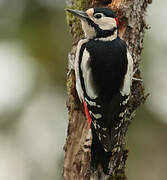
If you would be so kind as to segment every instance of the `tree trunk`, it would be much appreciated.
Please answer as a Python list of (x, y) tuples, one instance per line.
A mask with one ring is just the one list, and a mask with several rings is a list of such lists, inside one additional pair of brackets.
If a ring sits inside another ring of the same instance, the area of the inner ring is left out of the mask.
[[(101, 167), (98, 167), (98, 169), (94, 174), (90, 169), (90, 155), (91, 135), (86, 118), (84, 113), (83, 106), (79, 101), (75, 87), (75, 79), (74, 70), (72, 69), (76, 50), (76, 44), (83, 34), (79, 20), (71, 15), (67, 13), (67, 21), (70, 27), (71, 32), (74, 38), (73, 48), (69, 54), (69, 59), (68, 63), (69, 65), (67, 79), (67, 94), (68, 96), (67, 105), (69, 113), (69, 120), (66, 144), (64, 148), (65, 152), (64, 167), (63, 176), (65, 180), (87, 180), (92, 179), (99, 180), (97, 179), (125, 180), (127, 179), (125, 173), (125, 167), (127, 156), (128, 151), (126, 148), (125, 136), (129, 125), (135, 114), (137, 107), (146, 100), (146, 96), (144, 93), (144, 89), (142, 81), (133, 81), (131, 91), (132, 91), (129, 103), (127, 110), (127, 114), (124, 120), (121, 128), (119, 134), (119, 142), (114, 150), (116, 150), (110, 160), (110, 175), (105, 175)], [(121, 38), (125, 40), (127, 44), (134, 61), (134, 65), (135, 77), (141, 79), (140, 71), (139, 66), (141, 60), (140, 57), (143, 46), (144, 31), (147, 27), (145, 20), (146, 9), (148, 5), (152, 1), (148, 0), (114, 0), (111, 4), (111, 0), (67, 0), (67, 4), (68, 8), (76, 9), (85, 10), (92, 6), (109, 7), (113, 9), (116, 13), (119, 19), (120, 24), (119, 27), (119, 34)]]

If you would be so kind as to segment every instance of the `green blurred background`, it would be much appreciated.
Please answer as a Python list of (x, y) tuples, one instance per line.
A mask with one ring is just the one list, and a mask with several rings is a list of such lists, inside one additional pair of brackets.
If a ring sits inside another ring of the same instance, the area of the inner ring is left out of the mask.
[[(68, 118), (66, 106), (66, 78), (67, 56), (72, 44), (72, 39), (65, 18), (65, 1), (59, 0), (1, 0), (0, 3), (0, 105), (0, 180), (57, 180), (62, 179), (63, 153), (63, 146), (65, 141)], [(167, 32), (166, 9), (167, 2), (159, 3), (155, 1), (149, 6), (147, 14), (147, 22), (151, 26), (151, 30), (147, 30), (144, 43), (144, 48), (141, 68), (146, 89), (150, 94), (146, 104), (141, 106), (138, 110), (136, 117), (129, 129), (127, 139), (129, 151), (129, 156), (127, 164), (127, 174), (130, 180), (167, 180), (167, 114), (167, 84), (166, 80), (167, 70), (166, 71), (167, 63), (166, 59), (167, 53)]]

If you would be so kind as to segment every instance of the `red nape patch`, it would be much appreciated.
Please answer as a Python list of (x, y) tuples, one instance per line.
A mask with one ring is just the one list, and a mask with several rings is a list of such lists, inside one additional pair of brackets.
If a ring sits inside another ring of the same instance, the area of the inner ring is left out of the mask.
[(115, 18), (117, 26), (118, 28), (119, 25), (119, 21), (117, 17)]
[(91, 128), (91, 122), (92, 120), (89, 112), (86, 104), (84, 99), (83, 98), (83, 103), (85, 111), (86, 116), (88, 121), (89, 128)]

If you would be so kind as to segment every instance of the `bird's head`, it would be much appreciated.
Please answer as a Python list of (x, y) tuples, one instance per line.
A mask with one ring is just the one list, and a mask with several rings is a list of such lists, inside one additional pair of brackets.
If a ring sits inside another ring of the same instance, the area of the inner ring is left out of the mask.
[(118, 19), (115, 14), (111, 9), (107, 8), (91, 8), (86, 11), (87, 12), (77, 10), (67, 9), (67, 11), (79, 17), (81, 21), (83, 30), (86, 38), (90, 39), (95, 38), (106, 38), (114, 36), (115, 38), (117, 37), (118, 25)]

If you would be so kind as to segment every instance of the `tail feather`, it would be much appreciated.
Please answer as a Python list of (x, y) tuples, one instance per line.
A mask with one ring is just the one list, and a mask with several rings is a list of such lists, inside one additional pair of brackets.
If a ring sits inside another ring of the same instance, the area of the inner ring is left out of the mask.
[(98, 136), (97, 136), (93, 125), (93, 123), (91, 127), (92, 129), (92, 136), (93, 136), (91, 148), (91, 167), (93, 171), (97, 171), (95, 170), (97, 169), (99, 164), (102, 166), (104, 174), (108, 174), (109, 169), (108, 168), (109, 163), (111, 155), (112, 155), (111, 151), (109, 152), (104, 151), (104, 149), (100, 141), (99, 140)]

